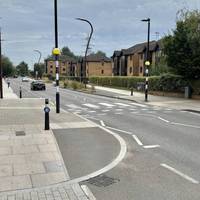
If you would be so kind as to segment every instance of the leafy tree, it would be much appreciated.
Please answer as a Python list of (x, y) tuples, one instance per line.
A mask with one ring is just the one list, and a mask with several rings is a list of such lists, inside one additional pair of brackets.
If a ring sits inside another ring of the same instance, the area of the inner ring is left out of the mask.
[(18, 65), (16, 66), (16, 70), (18, 75), (25, 76), (29, 74), (28, 68), (28, 64), (23, 61)]
[(36, 70), (38, 74), (37, 73), (37, 77), (42, 78), (42, 76), (45, 71), (45, 65), (42, 63), (37, 64), (39, 63), (35, 63), (34, 66), (34, 74), (36, 77)]
[(106, 53), (102, 51), (98, 50), (95, 54), (94, 52), (89, 55), (95, 55), (99, 56), (106, 57)]
[(192, 11), (190, 12), (188, 11), (183, 14), (183, 12), (181, 17), (176, 23), (176, 28), (177, 29), (173, 30), (173, 34), (169, 35), (166, 36), (163, 41), (164, 45), (164, 53), (166, 54), (166, 58), (168, 66), (172, 67), (175, 73), (181, 75), (186, 78), (189, 79), (200, 79), (200, 23), (200, 12), (198, 11)]
[(14, 75), (15, 71), (15, 69), (12, 63), (8, 57), (2, 56), (2, 64), (3, 72), (3, 76), (10, 76)]

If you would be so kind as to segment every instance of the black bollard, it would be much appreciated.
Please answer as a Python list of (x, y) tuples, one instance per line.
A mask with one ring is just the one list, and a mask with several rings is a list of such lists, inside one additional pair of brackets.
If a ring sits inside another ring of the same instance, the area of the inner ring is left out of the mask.
[(49, 116), (50, 108), (48, 107), (49, 101), (48, 99), (45, 99), (45, 106), (44, 110), (45, 114), (45, 130), (49, 130), (49, 126), (50, 128), (49, 123)]
[(22, 90), (20, 85), (20, 98), (22, 98)]

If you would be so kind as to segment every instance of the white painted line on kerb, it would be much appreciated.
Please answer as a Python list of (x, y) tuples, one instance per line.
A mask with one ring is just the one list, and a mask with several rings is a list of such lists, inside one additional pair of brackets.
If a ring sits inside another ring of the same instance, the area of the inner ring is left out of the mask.
[(141, 107), (147, 107), (147, 105), (145, 105), (137, 103), (132, 103), (130, 104), (135, 105)]
[(82, 190), (83, 190), (87, 197), (91, 200), (96, 200), (96, 199), (90, 189), (85, 185), (81, 185)]
[(101, 125), (104, 127), (106, 126), (103, 120), (100, 120)]
[(161, 117), (159, 117), (157, 118), (167, 123), (169, 123), (169, 121)]
[(92, 108), (99, 109), (99, 106), (97, 106), (92, 104), (86, 103), (88, 104), (82, 104), (85, 106)]
[(137, 143), (138, 145), (142, 146), (143, 144), (136, 135), (132, 135), (132, 136)]
[(143, 148), (148, 149), (157, 148), (161, 146), (159, 145), (145, 145), (147, 146), (143, 146)]
[(199, 184), (199, 181), (196, 180), (181, 172), (170, 166), (166, 164), (163, 163), (159, 165), (171, 171), (185, 179), (191, 182), (191, 183), (198, 184)]

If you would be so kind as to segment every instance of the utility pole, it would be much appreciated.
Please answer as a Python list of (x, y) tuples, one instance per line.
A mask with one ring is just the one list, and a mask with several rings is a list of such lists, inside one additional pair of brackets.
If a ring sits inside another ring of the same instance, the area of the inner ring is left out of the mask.
[(1, 28), (0, 31), (0, 98), (3, 99), (3, 88), (2, 81), (3, 75), (2, 60), (2, 52), (1, 49), (2, 51), (1, 46), (1, 40), (2, 42), (1, 33)]

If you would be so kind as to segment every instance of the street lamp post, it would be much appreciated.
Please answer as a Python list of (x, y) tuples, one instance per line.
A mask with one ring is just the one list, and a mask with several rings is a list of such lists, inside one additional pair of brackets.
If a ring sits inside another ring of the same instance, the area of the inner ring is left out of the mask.
[[(82, 18), (76, 18), (76, 20), (84, 21), (85, 22), (89, 24), (91, 29), (87, 44), (85, 52), (85, 59), (84, 66), (84, 70), (81, 70), (81, 77), (84, 73), (85, 78), (86, 76), (86, 72), (87, 74), (86, 69), (87, 59), (87, 55), (89, 47), (90, 42), (93, 32), (93, 27), (90, 21)], [(88, 78), (89, 76), (89, 67), (88, 69)]]
[(60, 113), (60, 101), (59, 84), (59, 59), (60, 51), (58, 47), (58, 28), (57, 11), (57, 0), (54, 0), (54, 18), (55, 22), (54, 20), (55, 26), (55, 48), (54, 48), (52, 53), (53, 53), (54, 56), (55, 54), (55, 58), (56, 72), (56, 113)]
[(145, 73), (146, 77), (145, 84), (145, 99), (146, 103), (148, 100), (148, 83), (149, 69), (148, 69), (150, 65), (149, 52), (149, 48), (150, 32), (150, 18), (146, 18), (148, 19), (143, 19), (140, 21), (147, 22), (148, 22), (148, 27), (147, 42), (147, 49), (146, 53), (145, 66)]
[[(40, 62), (42, 54), (39, 50), (35, 49), (37, 50), (33, 50), (38, 53), (39, 53), (38, 66), (39, 67)], [(36, 76), (36, 79), (38, 79), (38, 71), (35, 72)]]

